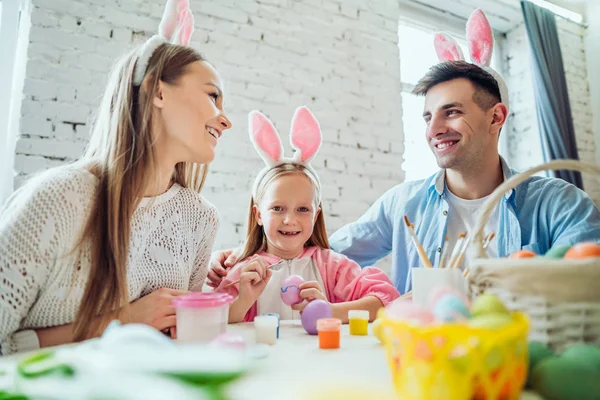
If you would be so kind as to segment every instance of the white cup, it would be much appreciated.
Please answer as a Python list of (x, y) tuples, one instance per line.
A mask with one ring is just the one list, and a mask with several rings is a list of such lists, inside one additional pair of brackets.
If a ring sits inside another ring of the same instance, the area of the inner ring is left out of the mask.
[(441, 286), (448, 287), (467, 297), (467, 285), (463, 273), (460, 269), (452, 268), (429, 268), (419, 267), (417, 268), (412, 268), (412, 297), (414, 303), (428, 308), (431, 295), (434, 290)]

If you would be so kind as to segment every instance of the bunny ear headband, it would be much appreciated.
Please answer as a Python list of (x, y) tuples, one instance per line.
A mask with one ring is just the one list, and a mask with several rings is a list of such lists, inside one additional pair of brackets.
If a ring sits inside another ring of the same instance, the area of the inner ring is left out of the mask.
[(140, 49), (139, 54), (134, 73), (134, 85), (137, 86), (141, 85), (145, 75), (148, 63), (153, 53), (161, 44), (166, 43), (176, 44), (186, 46), (189, 44), (194, 28), (194, 18), (190, 9), (189, 0), (167, 0), (164, 12), (159, 27), (158, 34), (153, 36), (145, 42)]
[[(496, 80), (498, 84), (502, 103), (509, 109), (509, 99), (507, 86), (499, 73), (490, 67), (494, 41), (492, 29), (484, 13), (480, 9), (476, 9), (470, 16), (466, 25), (466, 34), (470, 55), (472, 62), (491, 74)], [(450, 36), (444, 33), (437, 33), (434, 38), (434, 44), (437, 55), (440, 62), (465, 60), (460, 47), (456, 41)]]
[(319, 123), (306, 106), (297, 108), (292, 119), (290, 135), (290, 140), (292, 147), (295, 151), (293, 157), (287, 158), (283, 156), (283, 146), (278, 133), (271, 121), (264, 115), (258, 111), (249, 112), (249, 135), (254, 147), (267, 166), (259, 173), (255, 181), (252, 194), (256, 199), (257, 188), (267, 172), (274, 167), (287, 163), (301, 165), (308, 169), (320, 186), (319, 178), (310, 165), (310, 161), (314, 158), (321, 145), (322, 137)]

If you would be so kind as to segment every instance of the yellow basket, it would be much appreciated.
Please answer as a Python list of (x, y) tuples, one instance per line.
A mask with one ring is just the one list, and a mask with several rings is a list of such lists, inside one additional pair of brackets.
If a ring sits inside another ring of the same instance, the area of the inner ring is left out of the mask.
[(466, 324), (415, 325), (405, 322), (388, 318), (383, 311), (380, 316), (389, 364), (398, 398), (404, 400), (515, 400), (519, 399), (527, 375), (527, 336), (529, 325), (527, 317), (520, 313), (513, 313), (513, 323), (501, 329), (495, 330), (472, 327)]

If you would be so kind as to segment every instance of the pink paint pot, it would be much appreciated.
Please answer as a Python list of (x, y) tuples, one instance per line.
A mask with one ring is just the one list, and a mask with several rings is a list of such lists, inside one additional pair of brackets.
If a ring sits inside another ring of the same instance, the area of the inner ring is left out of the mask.
[(172, 303), (176, 310), (177, 338), (178, 342), (194, 343), (211, 341), (221, 334), (226, 332), (229, 308), (234, 299), (233, 297), (225, 293), (203, 292), (196, 292), (175, 298)]

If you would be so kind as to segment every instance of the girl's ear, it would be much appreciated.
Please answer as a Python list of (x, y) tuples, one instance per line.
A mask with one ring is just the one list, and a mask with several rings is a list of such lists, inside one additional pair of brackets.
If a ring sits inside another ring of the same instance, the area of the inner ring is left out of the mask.
[(316, 211), (315, 216), (313, 221), (313, 225), (317, 223), (316, 222), (322, 210), (321, 207), (318, 207)]
[(263, 227), (263, 223), (261, 218), (261, 214), (259, 208), (255, 205), (253, 205), (252, 211), (256, 220), (258, 225)]
[(159, 79), (158, 86), (154, 92), (153, 101), (153, 105), (158, 108), (163, 108), (164, 106), (164, 98), (165, 84), (161, 81)]

